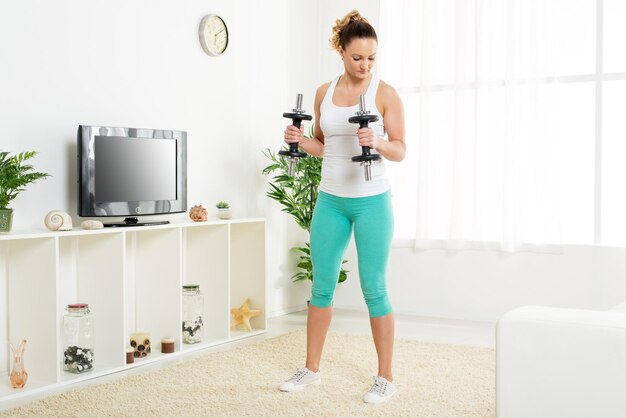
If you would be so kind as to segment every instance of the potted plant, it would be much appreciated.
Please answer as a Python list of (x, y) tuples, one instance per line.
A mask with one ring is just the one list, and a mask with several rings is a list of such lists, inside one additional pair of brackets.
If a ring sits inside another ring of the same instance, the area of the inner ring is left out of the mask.
[(216, 208), (218, 209), (217, 217), (221, 219), (230, 219), (231, 217), (230, 206), (228, 202), (224, 201), (220, 201), (216, 204)]
[(32, 165), (26, 164), (25, 161), (36, 156), (37, 152), (33, 151), (23, 152), (13, 155), (3, 150), (0, 154), (0, 232), (9, 232), (12, 226), (13, 210), (8, 207), (9, 203), (15, 199), (25, 188), (29, 184), (43, 178), (49, 177), (49, 174), (35, 171)]
[[(321, 178), (322, 158), (313, 156), (297, 159), (294, 176), (288, 176), (288, 163), (278, 155), (267, 149), (264, 154), (272, 163), (263, 169), (263, 174), (268, 175), (276, 173), (272, 179), (269, 190), (266, 195), (280, 203), (283, 207), (282, 211), (291, 214), (298, 225), (309, 233), (314, 209), (318, 194), (318, 188)], [(309, 243), (305, 242), (305, 246), (292, 248), (300, 253), (298, 267), (301, 271), (291, 277), (292, 281), (313, 280), (312, 266)], [(347, 279), (347, 271), (341, 268), (337, 281), (341, 283)], [(313, 134), (313, 126), (305, 137), (310, 138)], [(342, 264), (348, 262), (344, 259)]]

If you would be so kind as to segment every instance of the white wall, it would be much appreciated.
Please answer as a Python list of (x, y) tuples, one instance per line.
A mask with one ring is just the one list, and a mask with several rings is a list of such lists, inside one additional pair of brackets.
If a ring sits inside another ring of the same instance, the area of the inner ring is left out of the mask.
[[(184, 130), (188, 132), (188, 177), (189, 205), (202, 204), (211, 211), (218, 200), (229, 200), (236, 217), (268, 217), (268, 314), (302, 302), (289, 278), (293, 272), (287, 252), (294, 243), (291, 221), (265, 194), (268, 180), (259, 173), (267, 163), (261, 152), (265, 148), (278, 149), (282, 144), (282, 132), (287, 122), (281, 113), (293, 107), (296, 93), (305, 92), (305, 106), (312, 97), (317, 81), (317, 40), (316, 36), (317, 6), (315, 2), (264, 1), (122, 0), (93, 1), (73, 0), (8, 0), (0, 3), (0, 127), (0, 149), (12, 151), (35, 150), (41, 152), (33, 162), (36, 169), (50, 173), (53, 177), (32, 185), (14, 201), (14, 230), (43, 229), (43, 217), (49, 211), (57, 208), (76, 215), (76, 132), (78, 124), (92, 124)], [(204, 54), (198, 42), (198, 25), (203, 16), (210, 13), (220, 14), (229, 26), (230, 42), (225, 56), (211, 58)]]
[[(315, 63), (315, 56), (305, 55), (300, 66), (290, 66), (290, 51), (296, 40), (288, 35), (296, 30), (296, 23), (288, 23), (286, 1), (274, 1), (272, 8), (264, 7), (263, 2), (246, 2), (246, 7), (227, 1), (202, 2), (192, 1), (123, 1), (89, 2), (70, 0), (50, 2), (29, 0), (4, 2), (0, 6), (0, 33), (3, 37), (3, 62), (0, 80), (0, 112), (3, 122), (2, 148), (11, 150), (36, 149), (42, 153), (35, 161), (37, 168), (52, 173), (54, 177), (30, 187), (15, 203), (17, 228), (41, 224), (41, 214), (55, 206), (75, 212), (75, 146), (76, 128), (79, 123), (188, 130), (189, 139), (189, 201), (209, 205), (222, 198), (232, 201), (235, 213), (254, 215), (264, 211), (266, 200), (254, 199), (263, 180), (258, 174), (263, 162), (261, 148), (280, 146), (283, 124), (281, 113), (294, 103), (296, 75), (306, 86), (314, 84), (316, 75), (310, 63)], [(210, 58), (203, 53), (198, 42), (197, 27), (203, 14), (220, 13), (229, 25), (231, 40), (227, 54), (218, 58)], [(307, 2), (291, 6), (298, 13), (308, 13), (312, 7)], [(305, 48), (310, 44), (304, 37), (297, 43)]]

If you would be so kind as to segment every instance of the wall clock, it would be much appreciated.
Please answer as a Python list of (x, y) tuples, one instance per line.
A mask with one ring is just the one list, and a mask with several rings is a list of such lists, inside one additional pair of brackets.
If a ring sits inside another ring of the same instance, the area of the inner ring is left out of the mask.
[(206, 53), (210, 56), (220, 56), (225, 52), (229, 41), (229, 36), (227, 27), (223, 19), (219, 15), (209, 14), (211, 15), (204, 16), (199, 27), (199, 36), (201, 45), (205, 53)]

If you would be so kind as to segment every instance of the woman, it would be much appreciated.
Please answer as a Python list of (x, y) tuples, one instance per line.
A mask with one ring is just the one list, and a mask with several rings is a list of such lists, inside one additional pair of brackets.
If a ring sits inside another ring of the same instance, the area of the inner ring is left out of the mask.
[[(322, 382), (319, 368), (323, 347), (332, 316), (332, 301), (343, 257), (353, 229), (358, 256), (358, 266), (362, 291), (368, 308), (373, 337), (378, 357), (378, 373), (371, 389), (362, 397), (365, 402), (376, 403), (389, 399), (396, 391), (392, 373), (392, 361), (394, 334), (394, 318), (386, 289), (386, 268), (393, 231), (393, 217), (388, 179), (382, 162), (372, 164), (371, 181), (365, 181), (363, 169), (359, 164), (351, 161), (351, 157), (361, 154), (361, 147), (367, 146), (387, 160), (401, 161), (405, 155), (403, 105), (395, 90), (372, 74), (377, 48), (376, 30), (355, 10), (335, 22), (331, 43), (344, 62), (344, 74), (318, 88), (315, 97), (315, 117), (314, 138), (304, 140), (304, 127), (287, 126), (284, 137), (286, 143), (299, 143), (300, 148), (314, 156), (323, 156), (322, 177), (310, 231), (313, 272), (312, 294), (307, 319), (307, 348), (306, 365), (280, 386), (281, 391), (295, 391)], [(364, 129), (347, 120), (357, 112), (360, 95), (365, 95), (366, 110), (380, 118)]]

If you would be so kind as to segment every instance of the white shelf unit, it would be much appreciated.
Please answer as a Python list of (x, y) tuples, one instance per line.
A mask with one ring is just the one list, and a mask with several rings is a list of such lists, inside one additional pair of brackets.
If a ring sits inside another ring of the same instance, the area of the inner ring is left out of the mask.
[[(266, 332), (265, 219), (239, 219), (225, 221), (171, 224), (155, 226), (57, 232), (13, 233), (0, 235), (0, 311), (5, 313), (0, 324), (0, 332), (4, 340), (0, 347), (0, 379), (0, 402), (54, 387), (97, 377), (235, 340)], [(80, 375), (62, 371), (62, 321), (66, 305), (77, 302), (88, 303), (95, 319), (94, 370)], [(204, 326), (203, 341), (192, 345), (182, 344), (182, 288), (183, 284), (199, 284), (204, 298)], [(11, 389), (8, 376), (13, 360), (7, 342), (17, 343), (23, 339), (28, 340), (24, 356), (25, 367), (30, 376), (24, 389)], [(152, 355), (129, 365), (125, 363), (125, 352), (132, 332), (147, 332), (151, 333)], [(250, 308), (263, 310), (262, 314), (252, 319), (253, 331), (230, 330), (231, 308), (240, 306), (247, 297), (251, 300)], [(165, 337), (174, 337), (176, 346), (175, 354), (161, 354), (160, 340)]]

